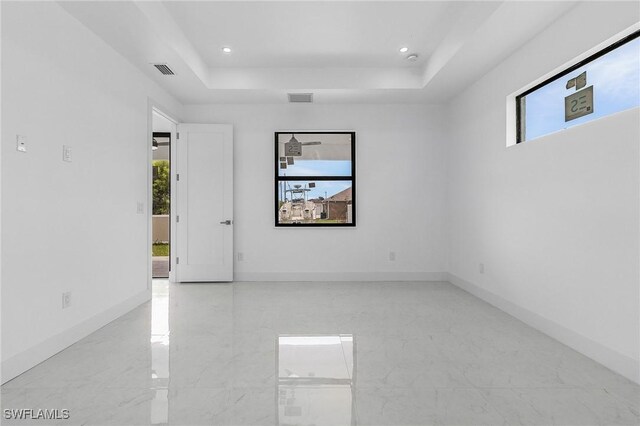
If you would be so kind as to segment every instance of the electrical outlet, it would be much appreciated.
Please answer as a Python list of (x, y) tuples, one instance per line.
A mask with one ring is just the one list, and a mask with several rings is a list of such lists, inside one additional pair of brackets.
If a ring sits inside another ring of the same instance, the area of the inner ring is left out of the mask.
[(144, 212), (144, 203), (142, 202), (137, 202), (137, 214), (143, 214)]
[(71, 304), (71, 292), (64, 292), (66, 293), (62, 293), (62, 309), (64, 309), (68, 308)]
[(483, 273), (484, 275), (485, 267), (484, 263), (480, 263), (479, 266), (479, 271), (482, 275)]
[(396, 259), (396, 253), (394, 251), (390, 251), (389, 254), (389, 261), (395, 261)]
[(21, 135), (17, 135), (16, 138), (16, 147), (17, 151), (24, 153), (28, 152), (27, 151), (27, 145), (26, 136)]
[(244, 253), (240, 252), (238, 252), (237, 255), (237, 260), (240, 261), (244, 261)]

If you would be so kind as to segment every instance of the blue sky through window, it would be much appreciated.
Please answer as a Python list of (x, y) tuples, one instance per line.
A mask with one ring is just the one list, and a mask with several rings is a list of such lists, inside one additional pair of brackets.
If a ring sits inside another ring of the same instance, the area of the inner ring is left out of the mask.
[[(352, 181), (315, 181), (316, 188), (311, 188), (308, 192), (307, 199), (312, 199), (320, 197), (328, 198), (352, 186)], [(281, 181), (279, 185), (286, 185), (286, 189), (290, 189), (294, 188), (294, 185), (302, 185), (303, 188), (308, 187), (308, 183), (314, 181)], [(281, 191), (279, 191), (279, 199), (283, 202)], [(290, 201), (291, 197), (290, 192), (286, 196)]]
[(286, 169), (279, 168), (279, 176), (351, 176), (351, 161), (335, 160), (298, 160), (294, 157), (294, 165), (288, 165)]
[[(542, 87), (526, 96), (525, 140), (529, 140), (563, 129), (571, 127), (614, 113), (640, 106), (640, 37), (629, 42), (562, 77)], [(565, 86), (568, 80), (577, 76), (586, 70), (587, 73), (587, 87), (593, 85), (594, 95), (594, 113), (566, 122), (564, 120), (564, 98), (576, 92), (574, 88), (566, 89)]]

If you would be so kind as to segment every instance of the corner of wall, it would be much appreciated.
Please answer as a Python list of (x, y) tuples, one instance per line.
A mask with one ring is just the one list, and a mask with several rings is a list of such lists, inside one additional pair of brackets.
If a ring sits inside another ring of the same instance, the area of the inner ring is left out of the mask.
[(447, 276), (449, 282), (475, 296), (531, 326), (599, 363), (634, 382), (640, 384), (640, 360), (631, 358), (611, 349), (556, 322), (546, 318), (482, 288), (476, 284), (463, 279), (449, 272)]
[(49, 338), (42, 342), (2, 362), (0, 370), (1, 374), (1, 383), (3, 384), (41, 363), (49, 358), (111, 322), (128, 312), (151, 299), (151, 291), (145, 290), (122, 302), (58, 334)]

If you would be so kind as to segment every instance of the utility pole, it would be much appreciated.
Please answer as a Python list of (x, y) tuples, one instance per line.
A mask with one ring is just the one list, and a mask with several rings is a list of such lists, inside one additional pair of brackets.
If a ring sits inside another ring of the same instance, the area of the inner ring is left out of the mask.
[(325, 191), (325, 199), (327, 208), (326, 217), (327, 221), (329, 218), (329, 201), (327, 197), (327, 191)]

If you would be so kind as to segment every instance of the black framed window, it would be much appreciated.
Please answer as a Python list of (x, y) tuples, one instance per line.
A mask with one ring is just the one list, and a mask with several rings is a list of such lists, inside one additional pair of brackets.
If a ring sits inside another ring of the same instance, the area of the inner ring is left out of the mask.
[(281, 227), (348, 226), (352, 227), (356, 225), (356, 214), (355, 138), (355, 132), (275, 132), (275, 198), (275, 225)]
[(636, 31), (558, 73), (516, 96), (516, 143), (521, 143), (612, 114), (640, 106), (640, 31)]

